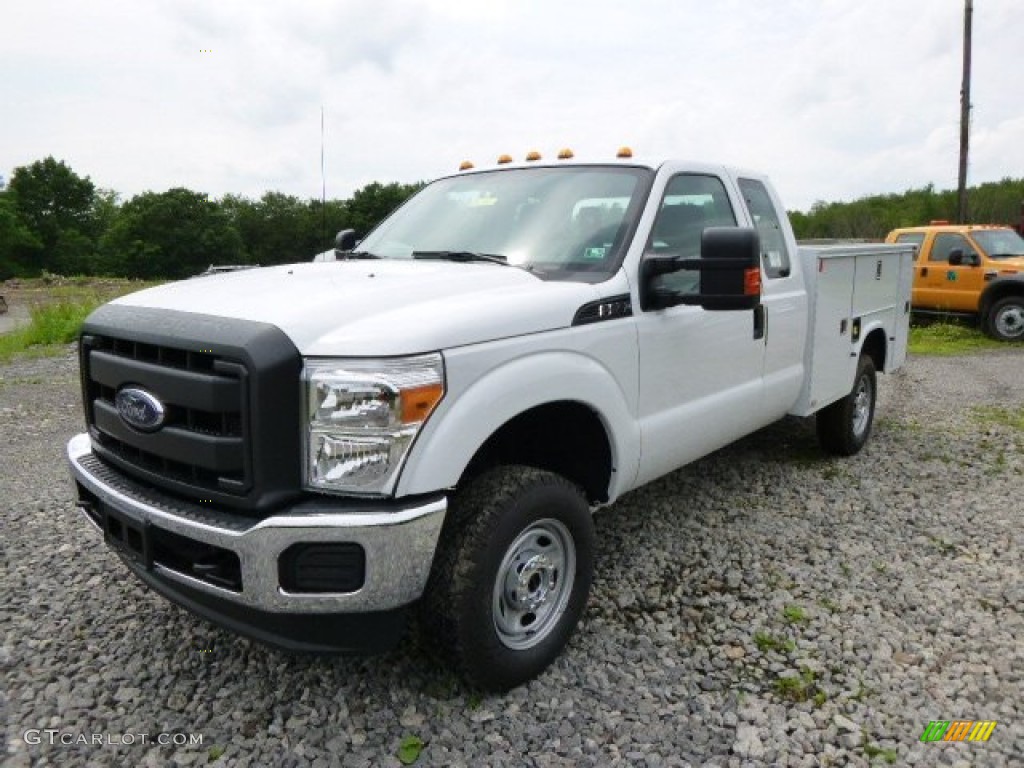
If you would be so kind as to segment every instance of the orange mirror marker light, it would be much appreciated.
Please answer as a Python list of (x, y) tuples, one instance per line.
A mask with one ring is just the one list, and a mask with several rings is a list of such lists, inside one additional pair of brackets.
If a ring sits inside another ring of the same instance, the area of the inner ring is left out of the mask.
[(616, 156), (618, 158), (624, 159), (633, 157), (633, 153), (630, 147), (623, 146), (618, 149)]
[(474, 164), (472, 162), (467, 160), (460, 163), (459, 168), (460, 171), (468, 170), (474, 168)]
[(535, 161), (540, 160), (542, 156), (539, 151), (534, 150), (527, 153), (525, 159), (527, 162), (531, 162)]
[(572, 150), (568, 148), (564, 148), (558, 152), (558, 159), (562, 160), (571, 159), (575, 156)]
[(513, 162), (512, 156), (508, 154), (503, 154), (498, 157), (497, 162), (499, 164), (507, 164)]
[(744, 279), (744, 294), (748, 296), (759, 296), (761, 293), (761, 273), (759, 267), (751, 267), (745, 270)]

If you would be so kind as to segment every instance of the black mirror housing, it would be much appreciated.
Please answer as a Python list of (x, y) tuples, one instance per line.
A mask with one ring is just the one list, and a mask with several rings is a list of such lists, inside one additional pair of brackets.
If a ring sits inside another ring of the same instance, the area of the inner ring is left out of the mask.
[[(681, 304), (700, 306), (707, 310), (720, 311), (752, 309), (760, 303), (760, 239), (755, 229), (734, 227), (710, 227), (703, 230), (701, 241), (701, 259), (690, 259), (666, 255), (648, 255), (641, 264), (641, 303), (644, 310), (660, 309)], [(695, 294), (679, 294), (656, 287), (653, 283), (658, 276), (682, 270), (692, 270), (701, 272), (700, 291)]]
[(961, 266), (964, 262), (964, 253), (962, 249), (957, 248), (950, 251), (948, 259), (948, 264), (955, 266)]
[(751, 228), (725, 227), (709, 227), (702, 232), (700, 266), (701, 276), (700, 293), (693, 299), (685, 302), (696, 304), (708, 310), (733, 310), (752, 309), (760, 303), (760, 239), (757, 231)]
[(355, 230), (351, 229), (346, 229), (338, 232), (335, 239), (335, 251), (339, 253), (353, 250), (358, 242)]

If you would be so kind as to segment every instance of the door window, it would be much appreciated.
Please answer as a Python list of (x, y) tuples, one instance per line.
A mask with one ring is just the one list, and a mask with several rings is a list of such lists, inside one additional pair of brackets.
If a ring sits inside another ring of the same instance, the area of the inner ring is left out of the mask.
[[(713, 176), (693, 174), (681, 174), (672, 178), (666, 188), (647, 249), (648, 253), (669, 254), (689, 258), (700, 258), (702, 233), (706, 227), (723, 226), (736, 226), (736, 219), (725, 188), (721, 180)], [(696, 293), (699, 289), (699, 271), (682, 270), (657, 277), (655, 286), (682, 294)]]
[(929, 257), (929, 261), (936, 262), (948, 262), (950, 254), (954, 249), (960, 249), (965, 256), (970, 255), (976, 255), (976, 251), (970, 244), (966, 238), (959, 234), (953, 233), (940, 233), (935, 236)]

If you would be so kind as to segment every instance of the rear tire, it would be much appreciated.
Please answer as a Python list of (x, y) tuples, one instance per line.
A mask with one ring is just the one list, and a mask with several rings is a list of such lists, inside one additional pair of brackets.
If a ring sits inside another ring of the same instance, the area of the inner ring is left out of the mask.
[(850, 456), (859, 452), (869, 438), (873, 422), (876, 397), (876, 374), (874, 364), (870, 357), (862, 354), (857, 369), (852, 390), (847, 396), (819, 411), (816, 417), (817, 434), (821, 447), (828, 453), (841, 456)]
[(529, 680), (544, 670), (562, 651), (584, 609), (592, 580), (594, 535), (590, 509), (579, 488), (552, 472), (521, 466), (504, 466), (487, 471), (454, 495), (420, 610), (422, 626), (437, 649), (470, 685), (488, 691), (505, 691)]
[(1002, 341), (1014, 341), (1024, 339), (1024, 297), (1018, 296), (1009, 296), (995, 302), (990, 309), (986, 317), (985, 328), (987, 332), (992, 338)]

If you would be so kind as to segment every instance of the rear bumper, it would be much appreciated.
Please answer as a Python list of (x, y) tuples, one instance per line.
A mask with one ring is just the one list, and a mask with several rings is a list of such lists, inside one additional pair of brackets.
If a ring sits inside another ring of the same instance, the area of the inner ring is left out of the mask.
[[(80, 434), (68, 443), (67, 454), (79, 507), (141, 581), (168, 598), (222, 626), (270, 644), (304, 651), (336, 651), (380, 649), (399, 637), (404, 609), (423, 593), (447, 507), (446, 497), (438, 496), (406, 503), (319, 498), (302, 502), (261, 520), (182, 500), (135, 482), (102, 462), (93, 454), (88, 434)], [(362, 572), (347, 590), (334, 592), (285, 590), (281, 556), (292, 547), (326, 543), (362, 551)]]

